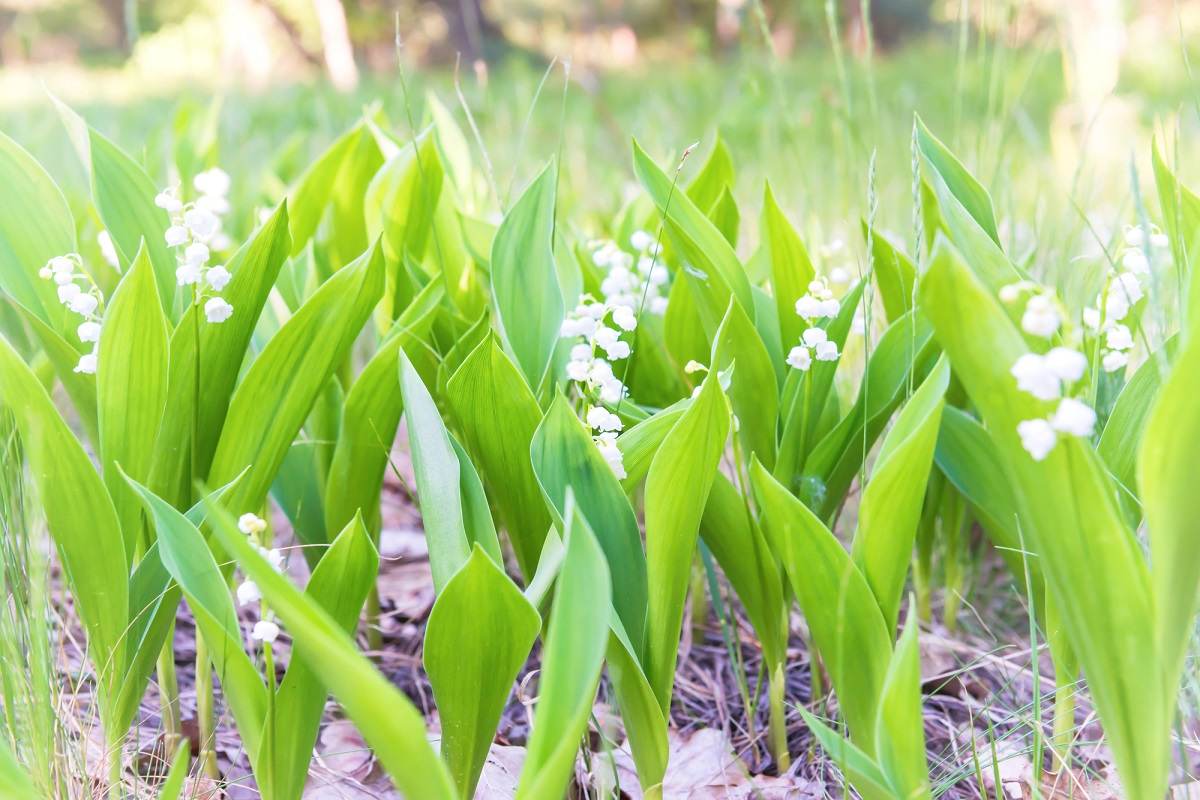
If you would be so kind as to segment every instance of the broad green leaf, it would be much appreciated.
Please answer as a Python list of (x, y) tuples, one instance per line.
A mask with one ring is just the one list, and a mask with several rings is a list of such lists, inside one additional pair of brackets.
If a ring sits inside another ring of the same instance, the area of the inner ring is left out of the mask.
[(910, 611), (909, 619), (893, 653), (884, 682), (879, 703), (875, 750), (880, 767), (896, 798), (915, 800), (919, 798), (932, 798), (926, 752), (921, 696), (921, 678), (918, 628), (914, 614)]
[[(11, 305), (37, 340), (69, 397), (89, 440), (94, 445), (99, 442), (96, 379), (96, 375), (74, 371), (83, 350), (83, 343), (76, 345), (71, 343), (35, 314), (14, 300)], [(73, 332), (66, 335), (75, 337)], [(0, 265), (0, 273), (5, 269)]]
[(207, 500), (213, 524), (213, 533), (226, 552), (232, 553), (243, 570), (254, 580), (295, 644), (308, 654), (308, 664), (338, 700), (372, 748), (400, 791), (407, 797), (452, 800), (457, 796), (449, 773), (428, 742), (423, 717), (394, 685), (355, 647), (349, 634), (320, 606), (293, 586), (288, 578), (275, 570), (237, 528), (233, 516), (214, 502)]
[(725, 186), (715, 204), (711, 206), (707, 214), (710, 221), (714, 224), (731, 247), (736, 248), (737, 244), (740, 221), (740, 213), (729, 187)]
[(709, 372), (697, 397), (664, 439), (652, 461), (647, 475), (645, 496), (646, 544), (649, 595), (647, 624), (646, 672), (664, 714), (669, 710), (687, 586), (701, 518), (729, 431), (729, 411), (716, 372)]
[[(915, 265), (905, 253), (901, 245), (897, 243), (886, 233), (878, 229), (872, 229), (868, 232), (872, 253), (872, 269), (876, 278), (888, 322), (893, 323), (907, 312), (914, 302), (913, 287), (916, 281), (916, 272)], [(868, 235), (865, 221), (863, 225), (864, 237)]]
[(533, 467), (546, 498), (562, 525), (571, 524), (567, 514), (568, 498), (572, 497), (580, 513), (592, 523), (596, 539), (605, 556), (612, 579), (612, 604), (633, 642), (641, 642), (645, 632), (648, 590), (646, 560), (636, 517), (619, 481), (593, 442), (589, 432), (575, 415), (563, 395), (558, 393), (532, 439), (531, 456)]
[(55, 98), (55, 102), (68, 134), (89, 177), (93, 200), (100, 217), (111, 236), (122, 268), (127, 269), (143, 245), (153, 266), (160, 301), (166, 315), (173, 319), (174, 302), (177, 282), (175, 277), (176, 261), (166, 243), (165, 232), (170, 223), (168, 213), (153, 203), (159, 188), (138, 164), (113, 143), (88, 125), (82, 117)]
[(804, 244), (778, 205), (768, 181), (765, 185), (760, 228), (762, 232), (763, 244), (770, 266), (771, 286), (777, 307), (781, 342), (785, 350), (797, 344), (806, 326), (795, 310), (795, 302), (808, 292), (808, 286), (815, 276), (815, 271)]
[(379, 529), (379, 498), (384, 474), (403, 408), (402, 395), (395, 389), (398, 370), (397, 354), (401, 348), (422, 340), (427, 336), (437, 310), (436, 303), (444, 295), (441, 286), (431, 283), (399, 317), (390, 332), (347, 391), (343, 406), (340, 430), (325, 485), (325, 525), (327, 530), (338, 530), (361, 511), (370, 531)]
[(984, 281), (967, 268), (953, 247), (943, 239), (936, 244), (929, 268), (921, 281), (921, 302), (957, 375), (980, 412), (999, 450), (1020, 509), (1021, 534), (1040, 556), (1050, 600), (1056, 604), (1083, 668), (1128, 795), (1133, 798), (1157, 798), (1164, 792), (1169, 747), (1167, 737), (1169, 719), (1161, 672), (1151, 681), (1144, 677), (1145, 654), (1157, 652), (1158, 640), (1152, 624), (1154, 603), (1146, 564), (1116, 505), (1116, 490), (1089, 443), (1064, 435), (1043, 461), (1034, 461), (1022, 447), (1015, 427), (1022, 420), (1047, 416), (1052, 406), (1019, 390), (1008, 369), (1027, 350), (1024, 340)]
[(229, 403), (229, 410), (213, 459), (208, 480), (221, 485), (250, 466), (249, 472), (233, 487), (225, 501), (228, 507), (241, 510), (259, 508), (291, 442), (332, 372), (343, 362), (383, 289), (383, 258), (377, 244), (351, 264), (336, 272), (275, 334), (249, 368)]
[(724, 190), (734, 184), (735, 173), (731, 155), (723, 139), (718, 135), (704, 165), (687, 186), (686, 193), (699, 209), (712, 209), (717, 203)]
[(13, 140), (0, 133), (0, 185), (4, 186), (7, 200), (4, 214), (0, 216), (0, 290), (42, 321), (53, 331), (61, 336), (73, 335), (73, 316), (58, 302), (55, 282), (40, 278), (38, 272), (51, 258), (76, 252), (75, 229), (70, 210), (62, 194), (50, 176), (32, 156)]
[(98, 345), (97, 385), (101, 458), (105, 483), (121, 521), (126, 553), (131, 557), (137, 547), (142, 507), (136, 495), (117, 470), (116, 466), (139, 482), (148, 482), (155, 454), (155, 449), (168, 392), (169, 354), (168, 322), (159, 303), (152, 265), (144, 247), (138, 253), (110, 300), (103, 322), (103, 335)]
[(852, 482), (881, 432), (903, 398), (910, 376), (914, 385), (933, 364), (938, 352), (929, 322), (921, 315), (910, 312), (889, 326), (874, 349), (854, 406), (831, 430), (816, 443), (804, 464), (802, 486), (822, 518), (829, 518), (842, 502)]
[(489, 336), (475, 348), (447, 383), (447, 399), (463, 444), (478, 469), (498, 520), (507, 531), (523, 575), (528, 577), (534, 574), (545, 536), (551, 521), (529, 458), (530, 443), (541, 418), (541, 412), (528, 386), (517, 369), (499, 347), (494, 336)]
[(250, 759), (256, 762), (262, 740), (262, 726), (268, 707), (268, 690), (253, 662), (247, 654), (230, 588), (203, 535), (186, 517), (148, 489), (127, 477), (130, 487), (136, 491), (149, 518), (153, 520), (163, 565), (180, 587), (209, 650), (209, 654)]
[[(266, 724), (273, 725), (272, 752), (263, 747), (254, 768), (263, 795), (281, 798), (299, 798), (308, 776), (309, 764), (325, 707), (327, 691), (316, 671), (309, 665), (312, 658), (305, 643), (297, 642), (273, 702), (274, 719)], [(357, 516), (337, 535), (314, 569), (305, 591), (306, 596), (321, 607), (338, 626), (349, 635), (353, 634), (364, 602), (375, 581), (378, 570), (378, 556), (361, 516)]]
[(557, 169), (552, 160), (526, 189), (504, 218), (493, 241), (490, 257), (492, 285), (498, 324), (506, 342), (529, 385), (535, 392), (539, 389), (558, 339), (564, 313), (564, 306), (556, 271), (552, 242), (555, 220)]
[(618, 618), (614, 615), (611, 620), (606, 656), (607, 669), (630, 746), (631, 753), (644, 794), (661, 785), (667, 766), (669, 751), (667, 733), (667, 718), (644, 671), (633, 647)]
[(0, 795), (11, 800), (35, 800), (39, 796), (28, 773), (24, 770), (10, 749), (6, 740), (0, 738)]
[(688, 362), (704, 363), (711, 351), (708, 337), (698, 311), (688, 279), (682, 271), (676, 271), (668, 293), (668, 303), (663, 322), (663, 338), (665, 347), (675, 362), (676, 369), (681, 371)]
[(423, 662), (434, 692), (442, 729), (441, 751), (462, 797), (473, 797), (478, 778), (496, 733), (496, 729), (518, 673), (527, 658), (541, 627), (540, 615), (492, 558), (476, 545), (465, 564), (444, 584), (429, 616), (424, 643)]
[(190, 760), (190, 744), (186, 742), (179, 745), (166, 777), (159, 790), (158, 800), (179, 800), (187, 777)]
[[(937, 175), (961, 205), (996, 244), (1000, 244), (992, 202), (986, 190), (943, 143), (933, 135), (917, 116), (917, 147), (924, 161), (933, 168)], [(939, 206), (943, 204), (939, 192)]]
[(362, 138), (371, 136), (364, 122), (359, 122), (339, 138), (303, 173), (289, 193), (287, 202), (292, 212), (290, 223), (291, 242), (289, 255), (296, 256), (301, 253), (315, 233), (329, 203), (331, 191), (344, 160), (359, 144)]
[(1187, 328), (1193, 336), (1200, 325), (1200, 280), (1196, 279), (1195, 263), (1200, 256), (1200, 197), (1180, 182), (1163, 159), (1156, 140), (1152, 144), (1152, 164), (1164, 222), (1177, 272), (1182, 279), (1178, 290), (1187, 301), (1187, 320), (1180, 320), (1181, 328)]
[(516, 795), (518, 799), (562, 796), (572, 774), (579, 746), (587, 730), (608, 639), (612, 608), (595, 600), (610, 594), (609, 574), (604, 555), (584, 520), (568, 502), (565, 517), (565, 550), (543, 651), (534, 724)]
[(685, 193), (677, 190), (672, 181), (634, 141), (634, 169), (640, 181), (655, 203), (675, 241), (680, 245), (683, 256), (695, 266), (706, 273), (718, 292), (719, 310), (724, 308), (731, 292), (748, 315), (752, 315), (754, 308), (748, 278), (733, 249), (717, 228)]
[(458, 458), (434, 401), (405, 353), (401, 350), (396, 354), (399, 371), (399, 383), (404, 405), (404, 415), (409, 437), (409, 444), (435, 590), (440, 593), (467, 562), (471, 555), (465, 528), (460, 490), (460, 471)]
[(938, 434), (944, 395), (949, 382), (950, 372), (948, 362), (943, 358), (905, 405), (884, 442), (864, 491), (858, 514), (858, 525), (852, 549), (855, 560), (871, 587), (890, 631), (896, 628), (905, 579), (920, 516)]
[(384, 156), (374, 136), (364, 126), (350, 149), (346, 151), (335, 177), (329, 186), (328, 233), (329, 266), (332, 272), (351, 262), (370, 245), (379, 233), (368, 229), (365, 207), (369, 186), (382, 170)]
[(123, 639), (127, 622), (129, 562), (116, 512), (99, 474), (38, 380), (7, 340), (0, 336), (0, 401), (13, 411), (30, 472), (42, 502), (48, 528), (56, 544), (77, 609), (88, 635), (89, 651), (103, 690), (111, 696), (110, 686), (119, 678), (123, 667)]
[(776, 427), (778, 412), (778, 396), (776, 392), (775, 370), (767, 350), (752, 323), (740, 307), (731, 299), (724, 318), (714, 338), (710, 369), (720, 371), (733, 367), (729, 390), (729, 397), (733, 411), (740, 423), (736, 433), (743, 446), (743, 459), (748, 460), (754, 454), (769, 468), (774, 468), (776, 451)]
[(728, 478), (718, 472), (714, 480), (700, 525), (700, 536), (716, 558), (742, 604), (760, 641), (766, 664), (778, 665), (784, 662), (788, 630), (783, 589), (783, 578), (776, 560), (757, 522), (751, 514), (744, 499)]
[(851, 785), (866, 800), (896, 800), (896, 795), (877, 763), (866, 753), (804, 708), (799, 706), (799, 711), (806, 724), (822, 747), (839, 765), (849, 778)]
[(1196, 521), (1200, 514), (1200, 497), (1195, 488), (1195, 443), (1200, 440), (1200, 412), (1195, 402), (1200, 390), (1200, 338), (1192, 337), (1182, 349), (1153, 406), (1138, 451), (1138, 482), (1149, 530), (1152, 569), (1150, 574), (1156, 603), (1159, 662), (1162, 666), (1169, 714), (1174, 712), (1173, 704), (1193, 628), (1200, 582), (1200, 558), (1196, 543)]
[[(207, 473), (225, 421), (230, 399), (257, 321), (288, 252), (288, 207), (282, 203), (247, 244), (242, 246), (227, 265), (233, 277), (222, 294), (234, 307), (233, 317), (217, 325), (206, 323), (201, 309), (190, 305), (171, 337), (169, 390), (154, 467), (152, 489), (178, 507), (187, 507), (192, 496), (191, 474), (194, 466), (197, 478)], [(198, 438), (194, 454), (191, 442), (193, 424)], [(230, 481), (229, 477), (213, 482), (220, 486)]]
[(751, 467), (751, 479), (763, 518), (767, 538), (780, 560), (807, 621), (812, 636), (828, 670), (853, 741), (869, 754), (874, 754), (878, 704), (892, 650), (888, 627), (868, 583), (841, 544), (814, 514), (756, 462)]

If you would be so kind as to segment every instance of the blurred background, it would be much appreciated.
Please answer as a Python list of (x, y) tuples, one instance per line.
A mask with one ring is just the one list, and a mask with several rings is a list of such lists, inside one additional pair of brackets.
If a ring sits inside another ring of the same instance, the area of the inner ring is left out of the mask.
[(738, 169), (734, 193), (751, 234), (767, 177), (781, 203), (820, 241), (854, 240), (860, 218), (877, 212), (877, 222), (905, 232), (910, 228), (912, 114), (919, 113), (993, 192), (1018, 255), (1040, 237), (1039, 260), (1069, 260), (1088, 240), (1083, 214), (1115, 224), (1134, 204), (1133, 187), (1147, 177), (1150, 138), (1171, 142), (1172, 157), (1187, 177), (1200, 108), (1190, 65), (1200, 62), (1200, 0), (0, 0), (0, 128), (41, 159), (71, 197), (86, 184), (48, 93), (71, 104), (165, 185), (188, 157), (223, 166), (235, 175), (235, 190), (253, 193), (246, 207), (272, 205), (291, 179), (366, 110), (383, 114), (402, 138), (426, 124), (434, 102), (454, 115), (477, 161), (509, 192), (557, 153), (564, 166), (563, 197), (578, 222), (598, 226), (638, 190), (628, 166), (631, 135), (665, 164), (696, 139), (703, 142), (694, 169), (718, 134), (728, 145)]

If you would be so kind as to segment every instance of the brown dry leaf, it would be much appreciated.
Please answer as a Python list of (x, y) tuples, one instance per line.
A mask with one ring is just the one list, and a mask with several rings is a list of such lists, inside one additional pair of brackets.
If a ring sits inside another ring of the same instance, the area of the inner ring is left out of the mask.
[(379, 552), (382, 559), (387, 560), (419, 560), (428, 557), (428, 547), (424, 533), (421, 529), (409, 527), (389, 527), (382, 530), (380, 534)]
[(526, 748), (514, 746), (492, 745), (482, 770), (475, 795), (475, 800), (509, 800), (515, 796), (520, 773), (526, 756)]
[(1032, 795), (1033, 773), (1033, 765), (1021, 746), (1008, 740), (999, 740), (994, 743), (995, 755), (995, 766), (993, 769), (993, 743), (976, 738), (975, 750), (978, 754), (981, 774), (985, 788), (993, 797), (997, 774), (1005, 797), (1011, 800), (1025, 800)]
[(402, 618), (412, 620), (421, 620), (427, 615), (433, 604), (434, 594), (431, 571), (428, 561), (386, 564), (380, 573), (377, 584), (382, 607)]
[(1170, 792), (1171, 800), (1200, 800), (1200, 782), (1190, 782), (1172, 787)]
[(216, 782), (206, 776), (189, 775), (185, 780), (180, 796), (189, 800), (220, 800), (222, 793)]
[(347, 720), (336, 720), (325, 727), (320, 736), (320, 764), (332, 774), (345, 777), (354, 782), (361, 782), (367, 779), (374, 767), (375, 762), (374, 755), (353, 723)]

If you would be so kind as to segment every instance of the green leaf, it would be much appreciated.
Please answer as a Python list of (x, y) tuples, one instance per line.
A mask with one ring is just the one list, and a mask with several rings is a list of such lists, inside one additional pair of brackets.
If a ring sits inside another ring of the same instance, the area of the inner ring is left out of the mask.
[(371, 531), (379, 528), (379, 497), (392, 443), (403, 411), (402, 395), (395, 390), (399, 350), (426, 338), (437, 312), (437, 302), (444, 294), (441, 286), (431, 283), (398, 318), (390, 332), (347, 391), (342, 410), (340, 430), (325, 485), (325, 525), (327, 530), (336, 530), (348, 523), (359, 510), (364, 516)]
[(565, 550), (541, 662), (536, 713), (517, 792), (517, 800), (561, 796), (571, 778), (579, 745), (587, 731), (609, 634), (611, 607), (595, 600), (610, 594), (609, 574), (604, 555), (583, 518), (574, 509), (569, 499), (565, 515)]
[(646, 657), (646, 672), (664, 715), (669, 708), (683, 614), (683, 608), (700, 521), (728, 434), (730, 414), (716, 372), (710, 372), (695, 400), (667, 435), (654, 457), (648, 472), (645, 491), (646, 545), (649, 590)]
[(714, 338), (710, 370), (722, 371), (733, 368), (729, 389), (729, 398), (740, 425), (736, 434), (742, 442), (744, 460), (755, 454), (769, 468), (774, 468), (776, 451), (776, 427), (778, 412), (778, 396), (776, 390), (775, 371), (766, 348), (750, 320), (739, 306), (731, 299), (723, 320)]
[(71, 140), (89, 177), (93, 201), (104, 225), (111, 235), (122, 268), (126, 270), (144, 244), (155, 274), (159, 297), (166, 316), (173, 318), (176, 283), (175, 273), (176, 261), (166, 243), (165, 232), (170, 223), (168, 213), (153, 203), (158, 189), (142, 168), (118, 147), (87, 124), (84, 119), (59, 100), (53, 98)]
[(424, 644), (423, 664), (430, 679), (442, 726), (442, 753), (462, 797), (472, 797), (482, 768), (519, 669), (523, 666), (541, 627), (541, 617), (498, 564), (477, 545), (464, 565), (444, 585), (430, 613)]
[(1192, 337), (1181, 351), (1152, 408), (1138, 452), (1138, 480), (1149, 531), (1152, 569), (1150, 574), (1156, 603), (1159, 662), (1163, 666), (1169, 713), (1173, 715), (1174, 702), (1196, 613), (1200, 568), (1195, 534), (1197, 518), (1200, 514), (1200, 498), (1195, 490), (1195, 443), (1200, 440), (1200, 413), (1196, 405), (1197, 392), (1200, 388), (1200, 338)]
[(640, 182), (649, 194), (663, 216), (674, 241), (679, 245), (683, 255), (693, 266), (705, 272), (713, 285), (718, 303), (718, 315), (728, 301), (731, 292), (749, 316), (754, 310), (749, 281), (732, 247), (717, 228), (684, 192), (676, 191), (673, 182), (634, 141), (634, 169)]
[(797, 344), (806, 326), (795, 310), (795, 302), (808, 292), (808, 286), (815, 276), (815, 271), (804, 244), (778, 205), (768, 181), (765, 185), (760, 227), (763, 232), (763, 244), (771, 270), (770, 274), (771, 286), (777, 307), (782, 346), (787, 349)]
[(30, 471), (42, 501), (48, 527), (57, 547), (77, 609), (88, 635), (89, 651), (102, 688), (111, 699), (111, 687), (123, 672), (123, 646), (128, 610), (128, 581), (130, 557), (126, 552), (116, 512), (98, 473), (37, 379), (6, 339), (0, 336), (0, 402), (12, 408)]
[(491, 251), (491, 275), (498, 324), (506, 342), (529, 385), (535, 392), (539, 389), (558, 339), (564, 313), (564, 306), (556, 271), (552, 242), (555, 220), (557, 173), (556, 165), (551, 161), (526, 189), (505, 217), (496, 234)]
[(121, 522), (127, 555), (136, 550), (141, 522), (141, 506), (136, 495), (115, 468), (118, 463), (124, 472), (140, 482), (149, 481), (161, 421), (167, 400), (169, 363), (168, 322), (159, 303), (152, 265), (146, 250), (142, 247), (113, 294), (104, 317), (103, 334), (98, 345), (97, 385), (101, 460), (105, 482)]
[(159, 791), (158, 800), (179, 800), (187, 776), (191, 751), (189, 743), (185, 742), (178, 746), (166, 778)]
[(899, 607), (933, 458), (945, 393), (949, 382), (949, 364), (943, 358), (905, 405), (884, 442), (864, 491), (858, 514), (858, 525), (852, 549), (855, 560), (870, 585), (890, 630), (894, 632), (899, 616)]
[(180, 586), (208, 648), (217, 675), (251, 761), (257, 761), (262, 737), (262, 726), (268, 709), (268, 690), (246, 650), (229, 586), (202, 534), (186, 517), (144, 486), (127, 477), (130, 487), (137, 493), (148, 516), (154, 521), (162, 564)]
[(707, 216), (731, 246), (736, 248), (740, 221), (740, 213), (729, 187), (725, 186), (715, 203), (709, 209)]
[(882, 689), (878, 713), (875, 750), (881, 769), (896, 797), (905, 800), (932, 798), (927, 760), (921, 697), (921, 680), (918, 627), (912, 611), (892, 656)]
[(383, 260), (378, 244), (330, 278), (274, 335), (253, 363), (230, 400), (227, 418), (214, 454), (208, 480), (221, 485), (250, 466), (250, 470), (225, 498), (228, 506), (235, 509), (254, 509), (261, 505), (287, 450), (333, 371), (342, 363), (381, 293), (383, 285)]
[(363, 137), (370, 138), (370, 133), (364, 122), (360, 122), (340, 137), (315, 161), (304, 172), (289, 193), (287, 203), (293, 212), (290, 221), (291, 245), (290, 256), (298, 256), (315, 233), (329, 203), (331, 192), (343, 163), (359, 144)]
[(698, 208), (707, 210), (715, 206), (726, 188), (733, 185), (735, 174), (731, 155), (723, 139), (718, 135), (704, 165), (687, 186), (687, 195)]
[[(230, 399), (260, 314), (288, 252), (288, 207), (282, 203), (251, 239), (241, 247), (227, 265), (233, 277), (222, 293), (235, 309), (233, 316), (219, 325), (208, 324), (197, 306), (189, 306), (171, 338), (169, 386), (151, 485), (157, 493), (178, 507), (187, 507), (192, 495), (191, 474), (193, 462), (198, 476), (207, 474), (229, 407)], [(198, 434), (194, 458), (191, 445), (193, 420)], [(214, 481), (220, 486), (230, 480)]]
[[(933, 135), (918, 116), (916, 120), (917, 147), (926, 164), (930, 166), (944, 185), (958, 202), (997, 245), (1000, 243), (992, 204), (987, 191), (966, 169), (955, 155), (938, 139)], [(942, 195), (939, 191), (939, 205), (944, 208)]]
[(464, 523), (460, 490), (460, 471), (458, 458), (433, 400), (406, 354), (401, 350), (396, 355), (399, 368), (399, 380), (414, 472), (435, 590), (440, 593), (471, 556)]
[(51, 258), (74, 252), (76, 248), (75, 228), (70, 210), (62, 194), (50, 176), (32, 156), (13, 140), (0, 133), (0, 185), (4, 186), (7, 200), (4, 214), (0, 216), (0, 290), (62, 337), (73, 334), (73, 318), (58, 300), (54, 281), (41, 279), (37, 273)]
[(667, 718), (641, 665), (634, 648), (615, 614), (610, 621), (610, 634), (606, 651), (607, 668), (620, 713), (631, 748), (631, 752), (643, 793), (661, 785), (665, 774), (669, 755), (667, 732)]
[[(872, 252), (872, 267), (880, 292), (888, 322), (893, 323), (910, 310), (914, 301), (913, 294), (913, 287), (916, 281), (916, 272), (915, 265), (905, 253), (901, 245), (897, 243), (886, 233), (878, 229), (870, 229), (869, 236)], [(865, 221), (863, 225), (864, 237), (868, 234)]]
[(22, 767), (10, 749), (8, 744), (4, 739), (0, 739), (0, 795), (13, 800), (36, 800), (38, 794), (29, 775)]
[[(319, 676), (310, 664), (312, 657), (305, 642), (297, 641), (285, 675), (274, 698), (272, 728), (272, 753), (263, 747), (254, 768), (263, 797), (300, 798), (307, 778), (311, 757), (326, 703), (326, 689)], [(335, 538), (313, 571), (305, 592), (306, 596), (321, 607), (346, 634), (352, 635), (365, 600), (376, 579), (379, 558), (361, 516), (356, 516)]]
[(781, 561), (795, 595), (803, 611), (815, 644), (827, 667), (853, 740), (870, 755), (874, 753), (878, 704), (892, 650), (887, 624), (867, 581), (840, 543), (817, 517), (756, 461), (750, 468), (751, 480), (763, 517), (767, 537)]
[(428, 742), (423, 718), (403, 694), (356, 649), (351, 638), (327, 612), (292, 585), (289, 579), (275, 570), (237, 528), (234, 517), (213, 501), (207, 500), (215, 537), (259, 587), (268, 604), (283, 622), (294, 643), (308, 654), (308, 664), (335, 696), (368, 742), (402, 793), (407, 797), (452, 800), (457, 796), (449, 773)]
[(1145, 621), (1154, 618), (1149, 573), (1136, 541), (1124, 524), (1116, 503), (1116, 491), (1089, 443), (1063, 436), (1044, 460), (1036, 463), (1022, 447), (1015, 427), (1022, 420), (1047, 416), (1051, 406), (1019, 390), (1008, 369), (1027, 349), (1022, 337), (985, 283), (967, 268), (956, 251), (943, 239), (936, 245), (928, 270), (921, 280), (921, 302), (954, 369), (981, 414), (1003, 460), (1020, 510), (1021, 535), (1039, 555), (1051, 601), (1056, 604), (1083, 668), (1129, 797), (1156, 798), (1164, 791), (1169, 752), (1167, 702), (1161, 679), (1146, 681), (1143, 672), (1146, 654), (1159, 652), (1154, 627)]
[(541, 418), (541, 412), (528, 386), (517, 369), (499, 347), (494, 336), (489, 335), (466, 359), (447, 383), (447, 400), (465, 448), (478, 468), (496, 516), (507, 531), (523, 575), (533, 576), (551, 520), (529, 457), (529, 446)]
[(854, 789), (866, 800), (896, 800), (897, 796), (879, 766), (870, 756), (802, 707), (798, 707), (801, 716), (822, 747), (839, 765), (849, 778)]
[(617, 478), (594, 444), (588, 431), (575, 415), (563, 395), (557, 394), (549, 410), (534, 435), (531, 446), (532, 464), (546, 498), (562, 525), (568, 524), (568, 498), (572, 498), (582, 515), (593, 522), (596, 539), (606, 558), (609, 574), (613, 576), (612, 603), (632, 641), (639, 644), (644, 637), (648, 593), (646, 560), (635, 514)]

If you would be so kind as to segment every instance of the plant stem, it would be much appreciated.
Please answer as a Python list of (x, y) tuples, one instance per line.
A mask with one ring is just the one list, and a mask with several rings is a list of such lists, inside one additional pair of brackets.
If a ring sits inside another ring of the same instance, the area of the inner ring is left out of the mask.
[(1055, 695), (1051, 745), (1053, 756), (1050, 771), (1056, 773), (1069, 767), (1071, 746), (1075, 725), (1075, 695), (1073, 685), (1060, 685), (1056, 688)]
[(786, 691), (784, 666), (782, 662), (773, 667), (768, 685), (769, 699), (769, 730), (772, 753), (775, 759), (778, 773), (782, 774), (790, 768), (791, 762), (787, 739), (785, 696)]
[(161, 715), (167, 752), (174, 752), (181, 738), (181, 718), (178, 683), (173, 650), (174, 624), (172, 623), (158, 658), (157, 665)]
[(197, 630), (196, 637), (196, 713), (198, 721), (200, 745), (199, 761), (201, 774), (214, 779), (219, 777), (214, 749), (215, 737), (215, 718), (213, 704), (213, 690), (211, 666), (204, 637)]

